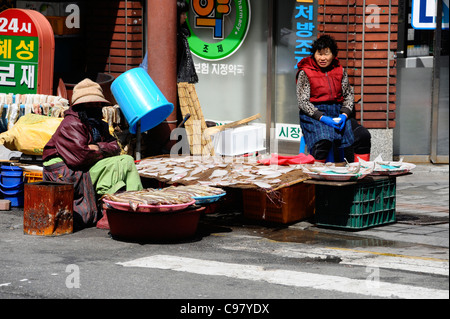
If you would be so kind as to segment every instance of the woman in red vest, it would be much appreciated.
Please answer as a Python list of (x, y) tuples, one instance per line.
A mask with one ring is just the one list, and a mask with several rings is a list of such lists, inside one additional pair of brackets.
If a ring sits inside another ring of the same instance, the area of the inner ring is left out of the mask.
[(348, 76), (337, 58), (338, 51), (336, 41), (328, 35), (323, 35), (313, 43), (311, 51), (312, 55), (303, 59), (298, 63), (297, 84), (297, 95), (300, 112), (300, 124), (305, 141), (311, 155), (319, 162), (325, 162), (333, 144), (338, 148), (343, 148), (345, 156), (349, 162), (353, 161), (353, 150), (351, 146), (355, 142), (351, 124), (348, 119), (353, 109), (354, 99), (353, 90), (349, 83)]

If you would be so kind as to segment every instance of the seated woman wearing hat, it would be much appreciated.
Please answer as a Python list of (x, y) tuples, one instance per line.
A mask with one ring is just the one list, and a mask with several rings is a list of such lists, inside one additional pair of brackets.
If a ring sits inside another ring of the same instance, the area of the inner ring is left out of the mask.
[(64, 118), (57, 130), (44, 148), (43, 155), (44, 164), (43, 175), (43, 181), (63, 182), (74, 184), (74, 228), (78, 229), (95, 225), (98, 220), (102, 217), (97, 204), (98, 197), (105, 194), (112, 194), (122, 189), (129, 191), (139, 190), (143, 189), (133, 158), (128, 155), (120, 155), (120, 148), (116, 140), (109, 132), (108, 124), (102, 120), (102, 107), (110, 104), (104, 97), (100, 85), (86, 78), (74, 87), (71, 108), (64, 113)]

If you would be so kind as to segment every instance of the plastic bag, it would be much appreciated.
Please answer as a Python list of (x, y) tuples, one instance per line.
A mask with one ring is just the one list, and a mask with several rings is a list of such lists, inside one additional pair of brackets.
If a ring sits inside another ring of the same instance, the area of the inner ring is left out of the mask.
[(34, 114), (28, 114), (19, 118), (19, 119), (11, 129), (1, 134), (0, 135), (0, 144), (2, 144), (11, 151), (19, 151), (27, 155), (42, 155), (44, 147), (50, 139), (64, 118), (51, 117)]

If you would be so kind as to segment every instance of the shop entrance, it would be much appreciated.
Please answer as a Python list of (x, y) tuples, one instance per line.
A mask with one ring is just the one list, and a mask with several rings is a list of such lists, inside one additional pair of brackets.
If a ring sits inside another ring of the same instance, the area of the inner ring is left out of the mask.
[[(437, 31), (433, 29), (418, 29), (413, 27), (414, 23), (412, 15), (413, 0), (399, 0), (398, 64), (397, 96), (396, 127), (394, 131), (394, 157), (403, 157), (406, 161), (417, 162), (449, 163), (449, 35), (448, 24), (442, 29)], [(436, 54), (435, 49), (436, 44), (435, 35), (439, 36), (439, 40), (441, 49), (440, 54)], [(440, 9), (448, 11), (448, 7)]]

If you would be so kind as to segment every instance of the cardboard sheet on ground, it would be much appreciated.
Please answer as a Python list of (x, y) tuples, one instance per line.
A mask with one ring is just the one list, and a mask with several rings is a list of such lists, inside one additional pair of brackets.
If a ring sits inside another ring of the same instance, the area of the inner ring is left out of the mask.
[(42, 155), (44, 147), (50, 139), (64, 118), (51, 117), (34, 114), (28, 114), (21, 117), (13, 127), (0, 135), (0, 144), (2, 144), (11, 151), (19, 151), (27, 155), (35, 155), (39, 156)]

